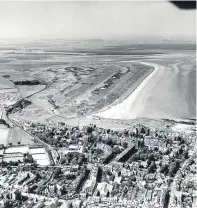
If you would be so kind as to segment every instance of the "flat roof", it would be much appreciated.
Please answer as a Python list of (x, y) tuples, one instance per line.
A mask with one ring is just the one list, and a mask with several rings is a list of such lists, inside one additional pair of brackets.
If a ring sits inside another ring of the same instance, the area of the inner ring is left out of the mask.
[(29, 150), (28, 146), (15, 146), (13, 147), (9, 147), (5, 149), (4, 154), (20, 153), (25, 154), (23, 153), (28, 153), (29, 151)]
[(23, 160), (23, 156), (16, 156), (12, 157), (3, 157), (3, 161), (7, 162), (14, 161), (12, 162), (17, 162), (19, 160)]
[(41, 147), (37, 148), (29, 148), (31, 154), (45, 154), (46, 152), (45, 148), (39, 148)]

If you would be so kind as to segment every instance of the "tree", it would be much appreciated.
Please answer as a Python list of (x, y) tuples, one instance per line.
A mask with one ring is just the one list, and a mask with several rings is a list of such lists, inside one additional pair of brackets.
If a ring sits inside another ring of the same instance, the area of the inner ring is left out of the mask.
[(155, 161), (155, 157), (154, 154), (150, 154), (149, 159), (151, 161)]
[(154, 161), (153, 160), (150, 166), (149, 165), (148, 172), (150, 173), (154, 173), (156, 168), (156, 165)]
[(122, 146), (126, 149), (128, 147), (128, 143), (127, 142), (123, 142), (123, 145)]
[(113, 143), (111, 139), (107, 140), (106, 144), (107, 142), (107, 145), (112, 146), (113, 146)]
[(169, 167), (166, 163), (165, 165), (162, 165), (160, 171), (162, 173), (166, 175), (166, 173), (167, 175), (169, 171)]
[(93, 129), (92, 127), (87, 127), (87, 133), (90, 134), (92, 133)]
[(185, 140), (183, 138), (180, 142), (180, 144), (185, 144)]
[(61, 168), (57, 168), (56, 170), (55, 168), (54, 174), (54, 178), (58, 178), (61, 173), (62, 173)]
[(175, 162), (172, 162), (169, 168), (169, 173), (171, 177), (177, 172), (180, 166), (180, 165), (178, 161), (173, 161)]
[(76, 156), (74, 157), (73, 158), (71, 162), (71, 164), (75, 165), (78, 164), (78, 160)]
[(185, 151), (183, 155), (185, 159), (188, 159), (189, 158), (188, 151), (189, 150)]
[(3, 208), (12, 208), (13, 207), (13, 203), (10, 201), (6, 201), (4, 204)]
[(124, 135), (127, 136), (129, 135), (129, 131), (125, 129), (124, 130)]
[(68, 152), (67, 157), (69, 162), (72, 160), (73, 156), (74, 155), (70, 152)]
[(178, 136), (177, 139), (178, 141), (182, 141), (182, 137), (180, 136)]
[(81, 154), (78, 159), (78, 164), (80, 164), (80, 165), (84, 163), (85, 161), (85, 155)]
[(113, 153), (114, 152), (117, 154), (119, 154), (121, 151), (119, 147), (117, 146), (116, 145), (113, 149)]
[(1, 150), (5, 148), (4, 144), (1, 144), (0, 147)]
[(72, 174), (68, 174), (67, 176), (66, 174), (66, 179), (69, 180), (73, 180), (77, 177), (76, 176)]
[(61, 162), (61, 164), (65, 164), (66, 160), (64, 159), (62, 159)]
[(108, 169), (104, 172), (108, 175), (111, 176), (112, 174), (110, 170)]
[(72, 203), (69, 203), (68, 208), (73, 208), (73, 207)]
[(149, 159), (147, 162), (147, 166), (148, 168), (151, 164), (151, 161)]
[(165, 155), (169, 155), (170, 153), (170, 152), (169, 148), (168, 148), (165, 153)]
[(160, 149), (158, 147), (154, 147), (154, 151), (156, 152)]

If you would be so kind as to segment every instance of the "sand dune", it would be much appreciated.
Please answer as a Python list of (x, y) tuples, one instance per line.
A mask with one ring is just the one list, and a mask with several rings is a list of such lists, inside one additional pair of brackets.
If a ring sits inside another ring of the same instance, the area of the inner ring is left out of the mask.
[[(194, 96), (195, 82), (190, 80), (191, 78), (191, 73), (194, 73), (194, 68), (187, 67), (184, 69), (179, 67), (180, 61), (178, 60), (176, 64), (172, 64), (167, 66), (162, 65), (153, 63), (146, 63), (142, 62), (140, 63), (151, 65), (155, 67), (155, 69), (138, 87), (133, 93), (122, 102), (102, 112), (97, 114), (97, 115), (105, 118), (120, 119), (150, 118), (158, 119), (167, 118), (195, 118), (196, 112), (196, 104)], [(191, 89), (193, 89), (193, 94), (191, 94)]]

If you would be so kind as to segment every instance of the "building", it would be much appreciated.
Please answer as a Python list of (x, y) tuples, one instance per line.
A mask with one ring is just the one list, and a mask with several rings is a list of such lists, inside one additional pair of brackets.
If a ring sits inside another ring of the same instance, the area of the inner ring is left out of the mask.
[(107, 183), (108, 182), (100, 182), (102, 183), (98, 183), (97, 187), (94, 194), (95, 196), (108, 197), (109, 197), (111, 192), (112, 192), (113, 187), (112, 185)]
[(97, 181), (98, 176), (98, 172), (99, 168), (97, 164), (93, 165), (93, 166), (90, 173), (90, 180)]
[(92, 180), (88, 179), (85, 183), (82, 189), (82, 192), (91, 196), (92, 196), (94, 192), (96, 187), (96, 183), (98, 183), (94, 180)]

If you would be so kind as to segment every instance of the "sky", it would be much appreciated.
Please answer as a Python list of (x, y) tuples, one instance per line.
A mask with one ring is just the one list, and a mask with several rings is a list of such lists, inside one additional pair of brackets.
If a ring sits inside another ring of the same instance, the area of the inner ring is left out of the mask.
[(135, 39), (155, 39), (184, 40), (196, 40), (196, 10), (180, 10), (166, 1), (161, 2), (141, 2), (132, 1), (118, 2), (77, 2), (43, 2), (39, 1), (35, 2), (4, 2), (0, 1), (0, 39), (18, 38), (25, 39), (32, 38), (39, 39), (50, 38), (54, 39), (58, 38), (69, 39)]

